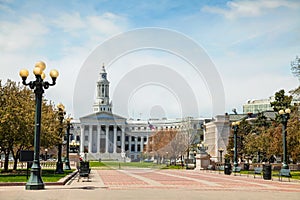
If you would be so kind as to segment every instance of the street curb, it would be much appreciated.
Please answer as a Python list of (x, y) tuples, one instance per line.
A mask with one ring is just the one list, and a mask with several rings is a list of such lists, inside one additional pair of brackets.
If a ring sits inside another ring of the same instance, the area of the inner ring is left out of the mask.
[[(45, 186), (62, 185), (64, 185), (72, 178), (78, 173), (78, 170), (75, 171), (68, 175), (60, 179), (59, 181), (55, 182), (44, 182)], [(25, 186), (26, 184), (26, 182), (0, 182), (0, 187), (3, 186)]]

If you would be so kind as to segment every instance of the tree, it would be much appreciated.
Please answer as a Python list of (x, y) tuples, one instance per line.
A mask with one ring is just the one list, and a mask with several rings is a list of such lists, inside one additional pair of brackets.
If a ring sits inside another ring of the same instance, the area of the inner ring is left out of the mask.
[(175, 137), (177, 133), (177, 131), (173, 130), (162, 130), (153, 134), (153, 135), (149, 137), (149, 142), (147, 151), (154, 153), (158, 158), (158, 163), (159, 161), (160, 156), (164, 156), (166, 153), (166, 152), (170, 153), (171, 156), (172, 152), (169, 148), (171, 142)]
[(278, 111), (283, 109), (284, 111), (287, 107), (288, 108), (291, 106), (292, 96), (289, 96), (285, 95), (285, 91), (283, 89), (275, 93), (275, 101), (271, 102), (271, 106), (272, 106), (275, 112), (279, 112)]
[(1, 131), (0, 135), (1, 145), (1, 149), (5, 149), (5, 163), (4, 170), (8, 170), (8, 157), (11, 152), (15, 161), (14, 168), (16, 168), (16, 162), (17, 154), (14, 154), (14, 149), (18, 149), (29, 148), (31, 139), (33, 141), (32, 128), (34, 124), (33, 117), (34, 116), (30, 105), (33, 101), (31, 91), (27, 89), (22, 89), (20, 85), (12, 81), (8, 80), (4, 86), (1, 85), (1, 109), (0, 113), (1, 125)]
[(287, 134), (288, 153), (291, 157), (292, 161), (295, 163), (298, 161), (300, 161), (300, 130), (299, 111), (299, 106), (297, 106), (292, 109), (292, 112), (290, 116), (290, 120), (288, 121)]
[[(34, 139), (34, 125), (35, 103), (34, 95), (31, 90), (12, 81), (8, 80), (5, 85), (2, 85), (0, 80), (0, 96), (1, 94), (0, 103), (0, 140), (1, 150), (3, 150), (5, 154), (5, 159), (4, 170), (8, 171), (8, 159), (10, 152), (14, 159), (14, 169), (17, 169), (17, 163), (21, 150), (28, 150), (33, 147)], [(58, 124), (55, 116), (57, 115), (52, 104), (48, 105), (46, 100), (43, 101), (42, 118), (42, 127), (41, 136), (44, 144), (50, 146), (57, 142)]]
[[(43, 125), (41, 131), (41, 146), (48, 148), (57, 145), (59, 142), (62, 143), (62, 133), (64, 133), (65, 128), (65, 124), (61, 124), (58, 118), (59, 113), (58, 112), (55, 108), (55, 106), (51, 101), (48, 105), (46, 100), (44, 100), (42, 107), (42, 121)], [(62, 131), (59, 130), (61, 129)]]
[(147, 152), (151, 152), (158, 157), (158, 162), (160, 157), (168, 155), (169, 158), (173, 158), (175, 159), (182, 155), (186, 152), (189, 147), (190, 142), (191, 138), (185, 131), (182, 131), (174, 129), (169, 129), (171, 130), (162, 130), (155, 133), (153, 135), (149, 137), (149, 142)]
[[(240, 124), (237, 131), (237, 147), (238, 157), (241, 157), (249, 152), (246, 151), (247, 142), (246, 139), (247, 137), (251, 132), (252, 127), (251, 126), (246, 119), (243, 119), (240, 123)], [(227, 153), (229, 157), (233, 158), (233, 153), (232, 149), (234, 148), (234, 132), (232, 129), (229, 140), (227, 147)]]

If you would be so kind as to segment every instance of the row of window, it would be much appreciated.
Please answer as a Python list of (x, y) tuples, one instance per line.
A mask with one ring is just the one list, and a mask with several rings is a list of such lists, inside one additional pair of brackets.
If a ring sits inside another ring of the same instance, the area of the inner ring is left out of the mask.
[[(129, 142), (129, 138), (131, 137), (131, 141), (136, 141), (141, 142), (142, 141), (142, 137), (129, 136), (125, 136), (125, 142)], [(121, 140), (121, 136), (117, 136), (117, 142), (120, 142)], [(85, 141), (88, 141), (88, 137), (89, 139), (88, 135), (85, 135)], [(144, 137), (143, 140), (143, 142), (147, 142), (147, 137)]]
[[(154, 126), (153, 125), (154, 129), (159, 130), (163, 130), (174, 129), (185, 128), (185, 126), (181, 126), (177, 125), (179, 126), (164, 126), (156, 127), (158, 126)], [(146, 126), (148, 127), (143, 127), (137, 126), (139, 127), (134, 126), (129, 128), (128, 127), (125, 129), (126, 131), (133, 130), (150, 130), (150, 127)], [(193, 129), (197, 129), (197, 124), (194, 124), (193, 127)]]

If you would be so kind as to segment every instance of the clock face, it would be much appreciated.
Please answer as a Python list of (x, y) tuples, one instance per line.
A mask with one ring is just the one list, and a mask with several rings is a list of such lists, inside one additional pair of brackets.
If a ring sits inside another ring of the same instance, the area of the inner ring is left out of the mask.
[(102, 78), (106, 78), (106, 75), (104, 74), (102, 74)]

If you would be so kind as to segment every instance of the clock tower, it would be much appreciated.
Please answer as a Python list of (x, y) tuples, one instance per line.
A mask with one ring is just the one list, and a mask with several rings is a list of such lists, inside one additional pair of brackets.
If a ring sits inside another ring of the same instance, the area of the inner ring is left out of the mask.
[(113, 103), (109, 102), (109, 82), (107, 79), (107, 74), (104, 65), (103, 65), (101, 70), (100, 73), (100, 77), (98, 82), (97, 83), (97, 90), (96, 99), (93, 106), (93, 111), (96, 112), (112, 112), (112, 104)]

